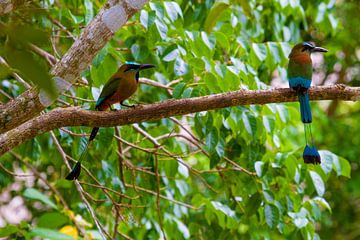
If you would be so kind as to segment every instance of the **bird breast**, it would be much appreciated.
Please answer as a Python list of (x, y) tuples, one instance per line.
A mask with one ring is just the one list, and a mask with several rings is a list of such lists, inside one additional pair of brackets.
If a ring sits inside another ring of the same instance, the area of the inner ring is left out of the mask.
[(121, 102), (127, 99), (136, 92), (137, 88), (137, 83), (136, 79), (132, 78), (133, 79), (128, 79), (120, 81), (120, 83), (116, 93), (116, 95), (118, 102)]

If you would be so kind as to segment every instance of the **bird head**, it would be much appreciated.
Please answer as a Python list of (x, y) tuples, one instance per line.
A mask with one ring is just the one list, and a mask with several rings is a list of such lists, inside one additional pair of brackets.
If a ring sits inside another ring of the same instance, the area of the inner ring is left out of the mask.
[(120, 67), (120, 71), (124, 73), (132, 73), (134, 74), (137, 81), (138, 81), (139, 77), (139, 74), (140, 70), (148, 69), (150, 68), (154, 68), (155, 66), (156, 65), (148, 64), (141, 64), (134, 62), (127, 62)]
[(310, 57), (311, 53), (318, 52), (327, 52), (328, 50), (324, 48), (318, 47), (317, 47), (312, 43), (308, 42), (304, 42), (298, 44), (293, 47), (289, 56), (289, 58), (292, 58), (298, 56), (306, 56)]
[(125, 64), (120, 67), (123, 68), (124, 73), (125, 72), (129, 71), (140, 72), (138, 71), (142, 70), (155, 67), (154, 65), (150, 64), (141, 64), (134, 62), (126, 62)]

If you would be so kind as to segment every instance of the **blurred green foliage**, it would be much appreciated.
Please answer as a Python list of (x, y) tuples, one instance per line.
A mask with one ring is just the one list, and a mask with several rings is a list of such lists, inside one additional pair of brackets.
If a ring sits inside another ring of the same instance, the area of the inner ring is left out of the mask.
[[(135, 239), (159, 238), (165, 233), (168, 239), (354, 239), (360, 238), (359, 183), (359, 138), (360, 104), (344, 102), (321, 102), (312, 104), (316, 145), (321, 149), (322, 162), (321, 166), (305, 165), (301, 156), (304, 145), (304, 134), (297, 103), (243, 106), (198, 113), (177, 119), (187, 124), (200, 141), (200, 146), (207, 154), (197, 150), (198, 146), (181, 138), (167, 137), (171, 133), (186, 134), (179, 126), (169, 119), (139, 124), (140, 128), (152, 136), (165, 148), (177, 156), (177, 160), (167, 156), (157, 156), (123, 144), (127, 165), (119, 174), (118, 146), (112, 128), (103, 128), (90, 148), (88, 159), (84, 164), (102, 185), (135, 198), (130, 200), (109, 193), (119, 203), (131, 205), (119, 207), (124, 220), (119, 222), (117, 228), (120, 232)], [(276, 83), (287, 87), (286, 73), (287, 57), (292, 45), (302, 41), (311, 41), (330, 50), (326, 55), (324, 63), (316, 69), (317, 84), (342, 83), (359, 86), (359, 76), (359, 4), (355, 1), (318, 0), (314, 1), (284, 0), (180, 1), (152, 1), (134, 16), (95, 57), (91, 66), (81, 75), (89, 80), (90, 86), (73, 88), (70, 93), (81, 98), (96, 99), (102, 86), (124, 60), (156, 64), (156, 71), (144, 71), (141, 75), (165, 84), (174, 81), (172, 94), (163, 89), (142, 84), (134, 99), (139, 102), (150, 103), (172, 98), (187, 98), (243, 89), (267, 89)], [(21, 21), (17, 17), (35, 5), (20, 8), (1, 19), (0, 39), (4, 42), (1, 54), (8, 62), (11, 68), (3, 67), (1, 88), (12, 97), (18, 96), (24, 89), (11, 75), (12, 71), (20, 72), (24, 77), (41, 86), (44, 82), (33, 75), (47, 76), (48, 68), (42, 59), (26, 47), (27, 43), (33, 43), (54, 55), (63, 55), (73, 42), (69, 33), (77, 36), (102, 7), (105, 1), (61, 1), (40, 1), (41, 12)], [(38, 179), (30, 187), (20, 180), (22, 190), (10, 191), (14, 178), (5, 172), (0, 170), (0, 184), (2, 191), (9, 191), (13, 197), (22, 195), (31, 214), (31, 220), (17, 225), (8, 225), (0, 230), (0, 236), (24, 237), (29, 239), (34, 236), (56, 239), (69, 239), (60, 229), (65, 226), (74, 226), (72, 219), (77, 215), (85, 222), (86, 234), (100, 235), (73, 183), (65, 181), (64, 177), (68, 172), (50, 134), (47, 133), (16, 148), (14, 152), (44, 175), (49, 183), (59, 191), (56, 195)], [(88, 198), (100, 221), (111, 233), (115, 223), (114, 205), (101, 189), (83, 184), (83, 188), (93, 199)], [(56, 129), (55, 134), (65, 152), (75, 160), (81, 155), (84, 138)], [(131, 126), (122, 126), (120, 132), (123, 139), (142, 148), (154, 149), (154, 144)], [(30, 168), (9, 153), (0, 158), (4, 168), (26, 170)], [(160, 186), (160, 193), (168, 198), (190, 204), (192, 209), (161, 198), (158, 212), (156, 195), (133, 188), (135, 185), (155, 193)], [(92, 104), (63, 96), (61, 100), (87, 108), (93, 108)], [(4, 30), (17, 24), (13, 29), (21, 29), (26, 23), (30, 30), (15, 34)], [(242, 171), (228, 170), (235, 167), (228, 160), (254, 173), (253, 177)], [(75, 133), (89, 133), (90, 128), (74, 127), (68, 129)], [(83, 170), (81, 181), (95, 183)], [(71, 210), (65, 209), (58, 195), (64, 197)], [(189, 170), (183, 163), (200, 171), (200, 176)], [(5, 103), (8, 99), (0, 94), (0, 100)], [(28, 69), (25, 63), (30, 63), (35, 68)], [(156, 165), (161, 178), (156, 179)], [(42, 207), (33, 207), (34, 200)]]

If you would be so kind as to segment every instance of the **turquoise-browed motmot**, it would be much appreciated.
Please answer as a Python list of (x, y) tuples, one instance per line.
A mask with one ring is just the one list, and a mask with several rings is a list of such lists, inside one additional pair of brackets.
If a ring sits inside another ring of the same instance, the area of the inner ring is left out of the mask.
[[(103, 88), (99, 97), (96, 103), (95, 110), (104, 111), (111, 107), (114, 103), (120, 103), (122, 106), (135, 107), (122, 103), (127, 99), (134, 94), (137, 89), (139, 81), (139, 73), (141, 70), (156, 67), (151, 64), (140, 64), (133, 62), (126, 62), (126, 64), (122, 65), (118, 70), (108, 81)], [(81, 162), (87, 151), (90, 142), (93, 141), (97, 134), (99, 127), (94, 127), (92, 130), (85, 149), (81, 155), (80, 159), (73, 168), (71, 172), (67, 175), (66, 180), (72, 180), (77, 179), (80, 173), (81, 169)]]
[(310, 163), (317, 164), (321, 163), (320, 156), (314, 144), (311, 129), (312, 117), (309, 100), (308, 90), (311, 84), (313, 70), (311, 57), (311, 53), (318, 52), (327, 52), (326, 48), (317, 47), (312, 44), (313, 43), (305, 42), (294, 46), (289, 56), (288, 75), (289, 84), (290, 88), (294, 89), (297, 93), (300, 104), (300, 109), (301, 119), (304, 124), (305, 135), (306, 145), (303, 154), (303, 158), (305, 163)]

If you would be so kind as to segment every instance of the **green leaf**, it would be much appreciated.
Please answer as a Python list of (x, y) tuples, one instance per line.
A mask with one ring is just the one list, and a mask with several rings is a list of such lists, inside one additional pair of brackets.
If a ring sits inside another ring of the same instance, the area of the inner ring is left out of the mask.
[(272, 205), (266, 204), (264, 208), (265, 219), (267, 224), (270, 228), (272, 228), (276, 227), (279, 222), (279, 213), (278, 208)]
[(252, 48), (254, 52), (258, 59), (258, 60), (263, 61), (266, 59), (267, 51), (266, 49), (266, 45), (261, 43), (260, 44), (254, 43), (252, 44)]
[(340, 162), (335, 161), (334, 164), (338, 166), (336, 168), (338, 173), (339, 174), (346, 177), (351, 178), (351, 166), (348, 160), (345, 159), (341, 157), (339, 157), (338, 160)]
[(180, 99), (182, 94), (185, 89), (186, 85), (186, 83), (182, 83), (182, 82), (178, 84), (177, 84), (174, 89), (173, 92), (173, 98), (175, 98)]
[(273, 116), (265, 115), (267, 116), (263, 116), (263, 124), (265, 128), (268, 133), (272, 133), (274, 131), (275, 127), (275, 117)]
[(133, 44), (131, 47), (131, 51), (136, 61), (141, 61), (145, 59), (146, 59), (149, 54), (148, 48), (145, 46), (141, 45), (141, 46), (137, 44)]
[(265, 162), (257, 161), (255, 163), (255, 168), (256, 174), (260, 177), (262, 176), (263, 170), (262, 172), (264, 163)]
[(8, 66), (4, 64), (3, 65), (0, 61), (0, 79), (4, 79), (9, 76), (12, 72), (12, 69)]
[(251, 216), (256, 213), (261, 204), (262, 201), (261, 196), (259, 192), (256, 192), (250, 197), (248, 202), (246, 206), (247, 206), (246, 212), (248, 216)]
[(294, 225), (299, 229), (305, 227), (309, 222), (309, 220), (307, 218), (308, 212), (305, 208), (301, 208), (300, 210), (301, 211), (297, 213), (293, 212), (289, 212), (288, 214), (293, 220)]
[(242, 117), (243, 122), (244, 126), (247, 131), (251, 136), (255, 136), (257, 129), (256, 119), (253, 115), (248, 113), (249, 112), (243, 112)]
[(224, 48), (225, 51), (229, 51), (230, 49), (230, 44), (228, 38), (224, 33), (220, 32), (214, 32), (214, 35), (216, 39), (216, 44), (223, 48)]
[(66, 217), (62, 214), (58, 212), (52, 212), (48, 213), (45, 213), (39, 217), (38, 221), (37, 226), (41, 228), (47, 228), (54, 229), (58, 228), (62, 226), (66, 223), (68, 222), (68, 218)]
[(188, 73), (189, 69), (189, 67), (187, 63), (180, 57), (177, 57), (175, 61), (174, 68), (174, 72), (176, 76), (182, 76)]
[(212, 206), (217, 210), (221, 211), (224, 214), (229, 217), (233, 218), (237, 215), (235, 215), (235, 211), (234, 211), (228, 207), (229, 206), (223, 204), (219, 202), (213, 201), (211, 201)]
[(30, 233), (31, 233), (32, 236), (41, 237), (45, 239), (62, 240), (74, 240), (74, 238), (70, 236), (59, 232), (54, 230), (42, 228), (33, 228)]
[(8, 237), (13, 234), (19, 232), (19, 230), (17, 226), (10, 224), (6, 225), (5, 227), (1, 228), (0, 229), (0, 238), (7, 237)]
[[(329, 151), (320, 150), (319, 153), (321, 157), (321, 165), (320, 165), (323, 170), (326, 174), (329, 174), (334, 167), (335, 169), (334, 160), (336, 157), (337, 159), (337, 156)], [(336, 172), (336, 169), (335, 170)]]
[(323, 196), (323, 195), (325, 192), (325, 185), (321, 177), (314, 171), (310, 171), (309, 173), (311, 178), (316, 191), (319, 196)]
[(92, 1), (88, 0), (84, 0), (85, 12), (86, 12), (85, 17), (85, 23), (87, 24), (93, 19), (94, 13), (93, 9), (93, 5)]
[(48, 196), (45, 195), (37, 190), (33, 188), (27, 188), (24, 192), (24, 196), (31, 199), (38, 200), (51, 207), (55, 209), (57, 209), (57, 206), (50, 200)]
[(183, 17), (181, 8), (180, 7), (176, 2), (164, 2), (164, 5), (167, 13), (171, 21), (173, 21), (173, 22), (177, 20), (178, 16)]
[(182, 98), (190, 98), (193, 90), (193, 88), (189, 87), (190, 88), (186, 88), (183, 93), (181, 97)]
[(175, 49), (173, 50), (163, 57), (163, 61), (168, 62), (175, 60), (179, 55), (180, 54), (178, 49)]
[(148, 30), (154, 23), (156, 18), (156, 14), (155, 11), (150, 11), (148, 12), (144, 10), (141, 10), (140, 19), (141, 24)]
[(209, 132), (206, 137), (206, 145), (209, 150), (209, 151), (214, 152), (219, 140), (219, 134), (217, 129), (213, 127)]
[(48, 69), (45, 63), (42, 59), (36, 58), (34, 54), (25, 48), (18, 48), (14, 46), (10, 43), (7, 43), (5, 47), (5, 56), (8, 63), (11, 67), (18, 70), (21, 76), (25, 78), (25, 80), (30, 81), (34, 83), (44, 90), (52, 97), (58, 96), (55, 90), (55, 85), (48, 71)]
[(219, 17), (221, 16), (222, 12), (226, 10), (229, 6), (229, 1), (227, 0), (217, 0), (211, 8), (209, 12), (205, 21), (204, 28), (207, 33), (210, 33), (215, 25)]
[(206, 85), (209, 89), (210, 91), (214, 93), (218, 93), (222, 91), (221, 90), (218, 84), (217, 78), (216, 78), (214, 74), (207, 72), (204, 76), (204, 81)]
[(216, 43), (216, 39), (212, 36), (210, 36), (206, 33), (205, 32), (201, 32), (201, 37), (206, 46), (211, 50), (214, 49)]
[[(330, 170), (326, 171), (328, 173), (330, 172), (332, 166), (332, 168), (335, 170), (337, 176), (344, 176), (350, 178), (351, 168), (350, 163), (346, 160), (342, 158), (340, 158), (336, 155), (333, 153), (329, 151), (321, 151), (320, 153), (321, 155), (321, 159), (324, 160), (325, 164), (326, 162), (328, 167), (327, 169), (330, 169)], [(322, 168), (324, 169), (323, 165)]]
[(274, 64), (279, 64), (282, 60), (281, 50), (278, 45), (277, 43), (273, 42), (269, 42), (268, 41), (267, 46), (269, 50), (270, 57), (272, 60)]
[(236, 0), (241, 6), (244, 12), (247, 17), (252, 17), (252, 11), (253, 11), (249, 3), (249, 1), (245, 0)]
[(184, 223), (179, 220), (175, 218), (174, 219), (177, 225), (178, 230), (182, 233), (182, 235), (185, 239), (189, 239), (190, 237), (190, 232), (188, 228)]
[(160, 35), (162, 39), (166, 39), (167, 35), (168, 28), (167, 27), (163, 22), (157, 19), (155, 19), (155, 24), (159, 34), (160, 34)]
[(320, 205), (326, 209), (331, 213), (332, 213), (332, 210), (329, 204), (324, 198), (320, 197), (315, 197), (313, 200), (320, 204)]
[(92, 65), (96, 67), (100, 66), (100, 65), (103, 61), (107, 55), (108, 54), (108, 50), (105, 46), (95, 57), (92, 62)]
[(203, 60), (198, 58), (192, 58), (189, 60), (189, 64), (192, 69), (195, 69), (201, 71), (202, 73), (205, 67), (205, 64)]
[(219, 157), (223, 157), (225, 154), (225, 143), (223, 138), (219, 137), (219, 140), (217, 146), (216, 144), (216, 149), (215, 149), (217, 154)]

